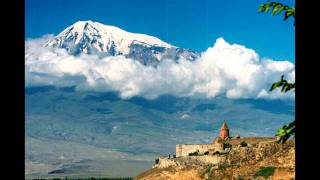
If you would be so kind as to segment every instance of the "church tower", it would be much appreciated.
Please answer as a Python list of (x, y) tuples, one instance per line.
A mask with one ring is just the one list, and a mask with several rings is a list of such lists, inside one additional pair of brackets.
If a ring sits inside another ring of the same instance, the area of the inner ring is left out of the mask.
[(224, 121), (220, 129), (220, 138), (225, 140), (226, 139), (230, 138), (229, 137), (229, 129), (226, 123), (226, 121)]

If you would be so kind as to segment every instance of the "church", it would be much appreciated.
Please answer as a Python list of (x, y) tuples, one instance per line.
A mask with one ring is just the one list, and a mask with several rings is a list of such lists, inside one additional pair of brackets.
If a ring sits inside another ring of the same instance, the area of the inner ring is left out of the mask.
[(197, 152), (200, 154), (202, 154), (206, 152), (213, 152), (220, 151), (224, 150), (223, 141), (223, 140), (227, 140), (230, 139), (229, 130), (226, 121), (224, 121), (220, 129), (220, 131), (219, 136), (215, 138), (211, 144), (177, 144), (176, 147), (176, 157), (187, 156), (191, 153)]

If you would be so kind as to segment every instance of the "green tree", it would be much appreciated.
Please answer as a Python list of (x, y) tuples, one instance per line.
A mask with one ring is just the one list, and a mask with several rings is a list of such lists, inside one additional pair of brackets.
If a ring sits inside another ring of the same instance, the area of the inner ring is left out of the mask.
[[(266, 13), (271, 12), (272, 16), (276, 15), (280, 15), (283, 11), (284, 12), (284, 16), (283, 20), (286, 21), (289, 17), (293, 17), (295, 20), (295, 6), (291, 6), (291, 7), (278, 2), (270, 2), (270, 0), (269, 0), (265, 3), (261, 4), (258, 10), (258, 12), (262, 13)], [(288, 124), (277, 130), (276, 135), (277, 136), (279, 137), (278, 142), (281, 143), (285, 143), (291, 136), (295, 134), (295, 119), (294, 121)], [(281, 93), (285, 93), (293, 89), (295, 89), (295, 82), (291, 83), (284, 79), (284, 75), (282, 75), (280, 81), (273, 83), (270, 89), (270, 91), (272, 91), (278, 88), (281, 88)]]
[(241, 147), (245, 147), (249, 145), (244, 141), (243, 140), (240, 144)]

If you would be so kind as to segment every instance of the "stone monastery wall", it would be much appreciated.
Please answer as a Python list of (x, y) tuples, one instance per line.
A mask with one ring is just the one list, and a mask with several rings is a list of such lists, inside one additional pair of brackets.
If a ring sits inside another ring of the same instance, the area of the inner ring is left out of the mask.
[(183, 156), (187, 156), (190, 154), (188, 153), (193, 153), (199, 150), (199, 153), (202, 154), (207, 151), (211, 152), (219, 150), (219, 148), (214, 144), (177, 144), (176, 147), (176, 156), (179, 157)]

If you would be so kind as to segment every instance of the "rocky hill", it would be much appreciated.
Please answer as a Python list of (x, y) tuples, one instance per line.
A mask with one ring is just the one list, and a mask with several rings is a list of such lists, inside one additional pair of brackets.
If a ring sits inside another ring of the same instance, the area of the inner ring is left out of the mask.
[[(233, 179), (237, 180), (244, 179), (281, 179), (288, 180), (295, 179), (295, 143), (293, 139), (284, 144), (279, 144), (275, 142), (275, 139), (259, 139), (251, 138), (249, 139), (241, 139), (228, 144), (233, 144), (231, 148), (226, 148), (225, 152), (210, 154), (201, 154), (194, 156), (189, 156), (162, 159), (155, 164), (152, 169), (144, 172), (134, 178), (134, 179), (145, 180), (184, 180), (217, 179), (228, 180)], [(208, 160), (220, 157), (220, 162), (206, 161), (204, 159)], [(246, 147), (242, 142), (243, 141), (247, 143)]]

